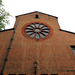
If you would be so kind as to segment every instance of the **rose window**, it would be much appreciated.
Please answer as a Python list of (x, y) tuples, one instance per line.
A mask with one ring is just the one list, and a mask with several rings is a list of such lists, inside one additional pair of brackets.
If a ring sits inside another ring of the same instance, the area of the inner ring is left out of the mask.
[(34, 38), (37, 39), (37, 40), (42, 38), (43, 39), (47, 37), (49, 35), (50, 31), (49, 27), (43, 24), (37, 23), (32, 23), (26, 26), (25, 30), (26, 36), (27, 34), (30, 38)]

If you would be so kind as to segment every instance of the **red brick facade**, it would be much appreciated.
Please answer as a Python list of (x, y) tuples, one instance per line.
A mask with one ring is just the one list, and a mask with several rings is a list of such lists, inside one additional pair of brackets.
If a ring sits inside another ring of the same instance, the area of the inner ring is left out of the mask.
[[(36, 60), (38, 64), (37, 65), (37, 75), (45, 74), (52, 75), (50, 74), (67, 75), (75, 75), (75, 57), (72, 50), (70, 46), (73, 45), (75, 46), (75, 34), (73, 33), (68, 32), (59, 30), (60, 28), (58, 23), (58, 19), (56, 17), (49, 15), (38, 12), (34, 12), (29, 14), (23, 15), (21, 15), (16, 17), (16, 21), (14, 29), (11, 29), (7, 31), (0, 32), (0, 70), (4, 75), (13, 74), (20, 75), (18, 74), (35, 75), (34, 72), (35, 71), (34, 67), (34, 63)], [(52, 31), (50, 35), (52, 36), (46, 39), (46, 38), (41, 41), (41, 40), (32, 39), (28, 38), (27, 37), (22, 34), (24, 34), (23, 29), (23, 27), (26, 27), (24, 26), (30, 23), (34, 23), (32, 22), (38, 22), (46, 24), (53, 29), (50, 30)], [(35, 15), (38, 15), (39, 17), (37, 20), (35, 17)], [(2, 68), (5, 61), (6, 61), (5, 66), (4, 64), (4, 68)], [(6, 59), (5, 58), (7, 54), (8, 52), (8, 55)]]

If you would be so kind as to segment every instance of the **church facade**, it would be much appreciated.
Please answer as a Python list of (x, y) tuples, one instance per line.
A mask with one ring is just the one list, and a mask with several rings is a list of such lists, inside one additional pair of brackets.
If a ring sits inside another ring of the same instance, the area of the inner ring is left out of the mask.
[(35, 12), (30, 13), (17, 16), (16, 17), (16, 21), (14, 27), (14, 28), (6, 30), (0, 31), (0, 74), (3, 75), (75, 75), (75, 33), (70, 32), (60, 29), (60, 27), (58, 23), (58, 17), (54, 16), (39, 12), (35, 11)]

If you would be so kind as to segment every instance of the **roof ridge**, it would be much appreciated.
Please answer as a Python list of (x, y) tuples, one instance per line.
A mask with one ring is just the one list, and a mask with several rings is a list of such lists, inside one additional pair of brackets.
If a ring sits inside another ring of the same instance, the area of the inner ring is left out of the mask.
[(58, 30), (70, 33), (75, 34), (74, 32), (67, 31), (62, 29), (60, 29)]
[(35, 11), (28, 13), (15, 16), (16, 17), (25, 15), (33, 13), (40, 13), (46, 15), (51, 16), (58, 19), (58, 17), (51, 15), (44, 13), (38, 11)]

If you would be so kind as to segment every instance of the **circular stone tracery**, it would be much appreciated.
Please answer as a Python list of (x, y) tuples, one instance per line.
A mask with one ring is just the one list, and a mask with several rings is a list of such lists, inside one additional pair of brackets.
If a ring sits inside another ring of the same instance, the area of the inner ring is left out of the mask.
[(50, 31), (49, 27), (41, 23), (32, 23), (30, 24), (25, 27), (25, 31), (26, 35), (30, 37), (31, 38), (37, 39), (38, 40), (42, 38), (43, 39), (47, 37), (49, 35)]

